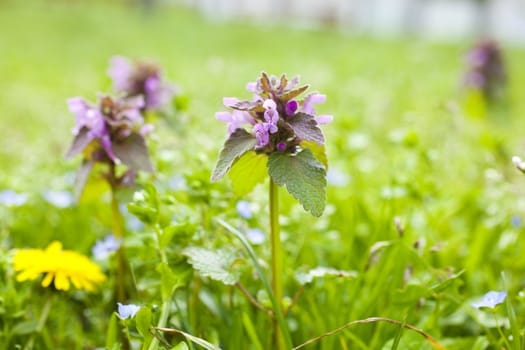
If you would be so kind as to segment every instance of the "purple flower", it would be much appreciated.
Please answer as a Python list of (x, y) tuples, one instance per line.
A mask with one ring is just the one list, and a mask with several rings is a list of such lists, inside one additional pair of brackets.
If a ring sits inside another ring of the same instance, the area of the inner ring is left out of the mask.
[(478, 42), (466, 55), (466, 60), (467, 70), (463, 79), (463, 83), (467, 88), (471, 88), (479, 90), (483, 93), (484, 97), (490, 101), (503, 97), (505, 91), (507, 79), (505, 66), (502, 52), (497, 43), (492, 40), (485, 39)]
[(146, 103), (140, 108), (150, 110), (160, 110), (168, 106), (173, 97), (176, 93), (176, 89), (173, 85), (163, 82), (162, 72), (158, 66), (152, 63), (137, 61), (133, 62), (126, 58), (121, 56), (115, 56), (110, 59), (110, 66), (108, 70), (108, 75), (113, 79), (113, 87), (116, 92), (123, 93), (126, 97), (143, 96)]
[[(100, 95), (97, 104), (91, 104), (80, 97), (75, 97), (68, 100), (69, 109), (76, 116), (76, 123), (73, 129), (73, 134), (82, 140), (79, 147), (75, 148), (75, 143), (67, 156), (72, 156), (81, 152), (93, 141), (96, 140), (104, 151), (106, 156), (117, 165), (120, 161), (115, 154), (113, 148), (113, 143), (122, 141), (131, 135), (134, 130), (144, 135), (148, 132), (148, 128), (144, 129), (144, 118), (142, 117), (141, 110), (144, 106), (144, 99), (141, 95), (129, 98), (119, 98), (115, 99), (108, 96)], [(85, 130), (85, 135), (80, 135), (82, 130)], [(96, 149), (94, 153), (99, 152)]]
[(114, 235), (107, 235), (104, 240), (97, 240), (95, 244), (92, 249), (93, 256), (97, 259), (101, 260), (106, 259), (114, 252), (120, 248), (122, 241), (121, 239), (117, 239)]
[[(227, 123), (229, 137), (238, 129), (243, 129), (247, 132), (252, 134), (256, 141), (254, 148), (255, 152), (269, 154), (275, 151), (294, 153), (300, 150), (302, 146), (302, 141), (314, 142), (320, 145), (324, 144), (324, 137), (319, 125), (331, 122), (333, 117), (329, 115), (317, 115), (313, 105), (322, 103), (326, 100), (326, 96), (318, 93), (311, 93), (301, 100), (299, 96), (308, 89), (308, 85), (297, 87), (299, 83), (299, 77), (288, 80), (284, 74), (279, 78), (262, 73), (261, 77), (255, 82), (247, 84), (246, 89), (254, 94), (252, 99), (242, 101), (233, 97), (227, 97), (223, 99), (224, 105), (232, 111), (216, 112), (216, 118)], [(297, 115), (297, 110), (303, 113)], [(242, 132), (235, 135), (242, 135)]]
[(294, 100), (291, 100), (287, 102), (285, 108), (285, 112), (287, 116), (293, 116), (298, 108), (298, 102)]
[(253, 127), (253, 131), (255, 135), (257, 141), (257, 145), (254, 147), (257, 149), (265, 147), (269, 142), (269, 124), (267, 123), (258, 123)]
[(482, 300), (471, 304), (474, 307), (479, 309), (480, 308), (486, 308), (493, 309), (497, 306), (505, 301), (507, 295), (506, 291), (499, 292), (495, 291), (490, 291), (483, 296)]
[(119, 318), (124, 319), (133, 318), (140, 309), (141, 307), (137, 305), (131, 304), (122, 304), (118, 302), (117, 304), (118, 306), (118, 314)]
[(16, 207), (21, 206), (25, 204), (28, 198), (28, 195), (23, 193), (16, 193), (15, 191), (11, 190), (5, 190), (1, 192), (0, 193), (0, 204), (11, 207), (11, 206)]
[(282, 141), (280, 141), (277, 145), (276, 147), (279, 152), (284, 152), (286, 150), (287, 146), (286, 142)]

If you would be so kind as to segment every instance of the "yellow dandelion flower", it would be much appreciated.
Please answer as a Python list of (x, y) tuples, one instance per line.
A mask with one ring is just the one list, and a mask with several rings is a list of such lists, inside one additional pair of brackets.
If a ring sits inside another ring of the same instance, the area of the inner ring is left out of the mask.
[(46, 274), (41, 283), (42, 287), (48, 287), (54, 280), (54, 285), (57, 290), (62, 290), (67, 291), (70, 287), (70, 281), (77, 289), (84, 289), (88, 291), (94, 291), (96, 286), (102, 283), (106, 277), (100, 270), (99, 266), (90, 261), (87, 257), (73, 251), (66, 250), (62, 250), (62, 242), (54, 241), (45, 249), (25, 249), (17, 251), (14, 257), (14, 270), (19, 273), (16, 281), (35, 280), (42, 274)]

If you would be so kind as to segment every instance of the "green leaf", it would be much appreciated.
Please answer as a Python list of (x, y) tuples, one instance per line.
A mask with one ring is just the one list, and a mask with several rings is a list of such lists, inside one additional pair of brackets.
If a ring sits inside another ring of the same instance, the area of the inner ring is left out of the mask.
[(161, 328), (157, 327), (157, 330), (162, 332), (179, 334), (185, 337), (187, 340), (192, 342), (202, 347), (207, 350), (221, 350), (221, 348), (217, 346), (210, 343), (203, 339), (184, 332), (176, 329), (165, 328)]
[(257, 184), (262, 183), (265, 179), (267, 175), (267, 167), (266, 167), (268, 158), (266, 154), (258, 154), (254, 151), (248, 151), (234, 163), (229, 172), (229, 176), (231, 180), (234, 193), (238, 196), (242, 196), (251, 192)]
[(278, 152), (271, 154), (268, 161), (269, 174), (275, 182), (281, 186), (285, 185), (289, 193), (301, 203), (305, 210), (309, 211), (314, 216), (318, 217), (323, 213), (325, 206), (326, 188), (326, 171), (322, 163), (317, 161), (310, 150), (306, 149), (294, 155)]
[(204, 277), (208, 277), (214, 280), (219, 281), (227, 285), (233, 285), (238, 282), (240, 275), (239, 271), (232, 269), (232, 265), (238, 259), (231, 251), (223, 250), (213, 250), (197, 247), (190, 247), (183, 250), (183, 255), (185, 255), (189, 258), (188, 261), (199, 274)]
[(185, 280), (186, 274), (178, 274), (174, 273), (166, 263), (161, 263), (157, 265), (156, 271), (160, 273), (161, 277), (161, 292), (162, 300), (165, 301), (171, 298), (172, 293), (178, 288), (184, 286), (184, 282)]
[(34, 332), (37, 332), (38, 324), (36, 321), (24, 321), (19, 323), (18, 323), (12, 328), (11, 333), (15, 335), (25, 335), (30, 334)]
[(150, 327), (152, 326), (152, 314), (151, 309), (145, 306), (142, 306), (135, 316), (136, 328), (139, 333), (144, 339), (144, 344), (143, 348), (148, 344), (149, 344), (153, 337), (150, 331)]
[(154, 171), (144, 137), (138, 133), (134, 132), (121, 142), (113, 144), (112, 147), (115, 154), (122, 162), (124, 164), (130, 168), (136, 170), (141, 170), (146, 172), (153, 173)]
[(422, 298), (427, 298), (431, 293), (430, 289), (422, 285), (413, 284), (409, 284), (401, 289), (401, 288), (394, 291), (392, 301), (393, 299), (393, 304), (400, 305), (415, 305)]
[(135, 192), (133, 196), (133, 202), (127, 204), (128, 211), (135, 216), (144, 223), (149, 224), (153, 224), (157, 222), (159, 214), (159, 200), (157, 191), (155, 187), (151, 184), (146, 184), (143, 190)]
[(250, 150), (252, 150), (256, 144), (256, 140), (255, 137), (243, 129), (238, 129), (233, 132), (225, 143), (223, 148), (220, 153), (218, 161), (212, 175), (211, 181), (214, 182), (219, 180), (226, 174), (237, 159)]
[(107, 349), (111, 349), (117, 345), (118, 345), (118, 337), (119, 333), (118, 328), (118, 318), (116, 314), (117, 313), (113, 313), (110, 318), (106, 334), (106, 341), (105, 348)]
[(187, 346), (186, 342), (180, 342), (179, 344), (171, 348), (171, 350), (189, 350), (188, 345)]
[(303, 140), (312, 141), (320, 145), (324, 144), (325, 140), (322, 131), (319, 127), (317, 122), (313, 116), (308, 114), (302, 113), (297, 113), (292, 117), (287, 119), (286, 122), (290, 125), (294, 132), (299, 138)]
[(164, 228), (159, 244), (161, 250), (165, 249), (170, 242), (174, 238), (172, 237), (177, 237), (179, 243), (181, 241), (185, 242), (190, 240), (197, 230), (196, 224), (189, 223), (185, 223), (180, 223), (168, 226)]
[(320, 145), (315, 142), (311, 141), (303, 140), (300, 144), (301, 148), (306, 148), (310, 150), (316, 159), (324, 165), (326, 170), (328, 170), (328, 162), (324, 143)]
[(354, 271), (350, 271), (338, 270), (333, 268), (327, 267), (317, 267), (312, 269), (305, 273), (296, 273), (295, 278), (301, 285), (305, 285), (311, 283), (314, 279), (319, 278), (323, 278), (329, 276), (333, 277), (350, 278), (355, 278), (358, 274)]

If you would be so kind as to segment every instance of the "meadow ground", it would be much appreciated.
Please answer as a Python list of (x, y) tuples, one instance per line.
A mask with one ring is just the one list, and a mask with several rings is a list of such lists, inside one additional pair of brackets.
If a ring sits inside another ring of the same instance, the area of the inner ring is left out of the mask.
[[(20, 207), (0, 207), (2, 238), (0, 300), (1, 345), (15, 346), (35, 331), (35, 322), (47, 296), (38, 284), (15, 282), (10, 263), (13, 248), (44, 247), (56, 238), (67, 248), (89, 255), (94, 242), (111, 231), (107, 196), (99, 197), (96, 188), (77, 206), (56, 207), (44, 199), (46, 191), (71, 191), (73, 174), (80, 160), (64, 160), (75, 119), (67, 109), (66, 99), (78, 95), (95, 101), (97, 92), (109, 92), (112, 84), (106, 74), (109, 58), (115, 54), (158, 61), (168, 79), (178, 84), (188, 103), (185, 110), (157, 127), (151, 150), (158, 173), (153, 181), (161, 193), (174, 198), (165, 215), (187, 218), (197, 233), (189, 243), (214, 248), (227, 246), (242, 255), (242, 248), (212, 220), (218, 215), (242, 227), (256, 227), (268, 232), (266, 183), (244, 198), (252, 203), (256, 216), (248, 221), (238, 217), (228, 181), (210, 184), (208, 180), (227, 131), (213, 114), (223, 109), (222, 96), (250, 97), (244, 86), (263, 72), (296, 75), (329, 98), (318, 110), (336, 117), (325, 129), (329, 166), (326, 214), (316, 220), (282, 191), (281, 221), (285, 253), (285, 295), (290, 299), (301, 284), (293, 275), (320, 265), (357, 273), (354, 278), (321, 278), (309, 284), (287, 318), (294, 345), (356, 319), (378, 316), (388, 317), (417, 326), (451, 349), (497, 349), (506, 346), (491, 313), (475, 309), (470, 304), (490, 290), (505, 290), (518, 318), (510, 323), (504, 306), (496, 312), (505, 334), (514, 334), (510, 324), (525, 328), (523, 296), (525, 263), (523, 234), (525, 215), (525, 180), (510, 160), (525, 151), (525, 49), (503, 44), (508, 76), (508, 100), (504, 105), (486, 109), (461, 89), (465, 53), (473, 42), (434, 43), (415, 38), (381, 40), (324, 29), (295, 29), (282, 25), (256, 25), (242, 22), (228, 23), (207, 20), (183, 7), (164, 7), (146, 15), (137, 8), (117, 4), (39, 1), (0, 3), (0, 127), (4, 134), (0, 139), (0, 188), (29, 194), (29, 201)], [(187, 288), (178, 292), (178, 311), (173, 313), (170, 324), (229, 349), (266, 349), (268, 320), (229, 286), (195, 276)], [(72, 293), (57, 299), (46, 326), (34, 339), (41, 348), (103, 348), (112, 308), (110, 290), (97, 296)], [(432, 348), (422, 337), (405, 330), (398, 345), (399, 328), (387, 323), (356, 326), (311, 346), (321, 349), (412, 349)], [(158, 257), (148, 249), (149, 230), (141, 228), (127, 240), (137, 292), (135, 303), (153, 305), (158, 298), (152, 273)], [(245, 267), (242, 273), (246, 287), (264, 303), (261, 284)], [(269, 250), (264, 243), (255, 247), (262, 260), (268, 260)], [(393, 222), (397, 216), (403, 228), (402, 235)], [(131, 193), (123, 195), (122, 202), (131, 200)], [(509, 346), (518, 349), (515, 335)], [(173, 184), (184, 177), (184, 185)]]

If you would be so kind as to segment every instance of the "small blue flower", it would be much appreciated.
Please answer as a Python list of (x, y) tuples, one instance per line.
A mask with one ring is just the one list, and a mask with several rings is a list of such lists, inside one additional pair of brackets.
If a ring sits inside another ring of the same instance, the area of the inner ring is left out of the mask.
[(44, 199), (49, 203), (55, 206), (55, 207), (62, 208), (70, 207), (73, 203), (74, 199), (72, 193), (68, 191), (60, 191), (46, 190), (43, 194)]
[(482, 308), (488, 308), (493, 309), (498, 305), (504, 302), (508, 293), (505, 291), (500, 292), (494, 291), (490, 291), (483, 296), (482, 300), (471, 304), (474, 307), (479, 309)]
[(238, 201), (236, 207), (238, 213), (242, 218), (246, 219), (250, 219), (253, 217), (251, 205), (249, 202), (240, 200), (242, 201)]
[(266, 238), (264, 234), (261, 229), (255, 228), (251, 228), (246, 231), (246, 235), (248, 239), (251, 243), (256, 245), (261, 244), (266, 240)]
[(101, 260), (106, 259), (114, 252), (120, 248), (122, 241), (121, 239), (117, 239), (114, 235), (109, 235), (103, 240), (97, 240), (92, 250), (93, 255), (96, 259)]
[(0, 204), (2, 204), (8, 206), (20, 206), (25, 204), (28, 198), (28, 194), (21, 194), (17, 193), (12, 190), (5, 190), (1, 192), (0, 193)]
[(133, 318), (140, 309), (141, 307), (137, 305), (131, 304), (125, 305), (118, 302), (118, 317), (122, 319)]
[(517, 215), (513, 215), (511, 218), (511, 223), (512, 227), (517, 228), (521, 227), (522, 223), (521, 218)]

